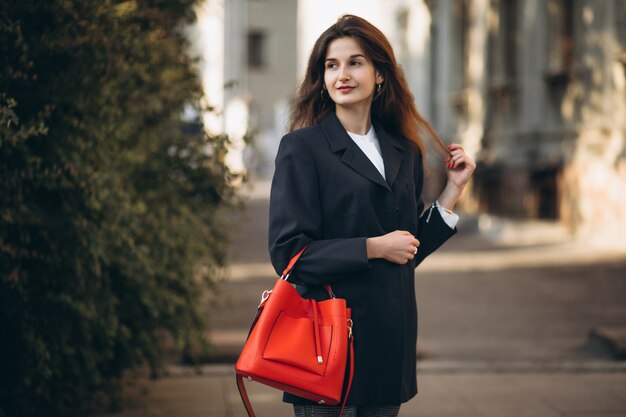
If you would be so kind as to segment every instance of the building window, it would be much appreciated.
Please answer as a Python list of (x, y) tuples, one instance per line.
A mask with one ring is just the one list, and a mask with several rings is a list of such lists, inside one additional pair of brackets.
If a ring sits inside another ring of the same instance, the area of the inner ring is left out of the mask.
[(467, 68), (469, 60), (469, 50), (468, 46), (469, 38), (469, 6), (466, 0), (462, 0), (453, 3), (452, 8), (453, 18), (454, 42), (455, 54), (458, 64), (459, 69), (456, 81), (457, 85), (457, 88), (465, 88), (467, 85)]
[(548, 62), (546, 74), (549, 81), (565, 81), (569, 78), (569, 74), (573, 64), (573, 49), (574, 45), (573, 32), (574, 21), (573, 4), (573, 0), (548, 0)]
[(491, 0), (491, 8), (489, 18), (489, 33), (488, 70), (492, 92), (498, 95), (511, 93), (514, 89), (517, 76), (518, 33), (517, 20), (517, 0)]
[(467, 0), (460, 0), (452, 4), (452, 21), (453, 25), (452, 32), (453, 39), (452, 44), (454, 68), (450, 75), (450, 79), (453, 92), (451, 98), (451, 105), (460, 122), (467, 116), (468, 110), (468, 89), (469, 39), (469, 34), (470, 14), (469, 5)]
[(517, 1), (514, 0), (501, 1), (501, 7), (500, 11), (503, 24), (505, 46), (504, 57), (504, 69), (506, 79), (513, 81), (517, 76), (517, 53), (518, 49), (517, 38), (517, 22), (516, 18), (519, 14), (517, 12)]
[(441, 52), (439, 48), (440, 46), (440, 37), (438, 23), (436, 19), (435, 6), (432, 2), (428, 3), (430, 8), (432, 19), (432, 23), (430, 29), (430, 67), (430, 76), (431, 92), (429, 95), (430, 117), (432, 121), (433, 125), (436, 129), (443, 129), (443, 125), (439, 115), (437, 91), (442, 80), (438, 66), (438, 62)]
[(405, 73), (410, 73), (411, 71), (409, 65), (410, 59), (409, 36), (410, 36), (408, 28), (409, 22), (409, 11), (406, 9), (402, 9), (396, 13), (396, 23), (398, 38), (397, 58), (403, 65)]
[(622, 0), (615, 0), (614, 6), (615, 14), (615, 23), (617, 43), (619, 48), (619, 55), (618, 59), (626, 66), (626, 3)]
[(560, 167), (546, 167), (535, 170), (531, 173), (530, 184), (530, 192), (526, 199), (526, 207), (529, 215), (534, 218), (550, 220), (557, 220), (559, 217), (559, 199)]
[(260, 31), (253, 31), (248, 34), (248, 63), (249, 67), (254, 68), (264, 68), (267, 64), (267, 36), (264, 32)]

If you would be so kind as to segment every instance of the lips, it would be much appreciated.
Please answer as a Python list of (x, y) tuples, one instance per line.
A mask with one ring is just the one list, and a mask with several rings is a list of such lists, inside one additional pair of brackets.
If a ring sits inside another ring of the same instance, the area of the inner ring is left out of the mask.
[(355, 87), (346, 86), (342, 86), (344, 87), (339, 87), (338, 90), (343, 93), (347, 93), (353, 90), (354, 88)]

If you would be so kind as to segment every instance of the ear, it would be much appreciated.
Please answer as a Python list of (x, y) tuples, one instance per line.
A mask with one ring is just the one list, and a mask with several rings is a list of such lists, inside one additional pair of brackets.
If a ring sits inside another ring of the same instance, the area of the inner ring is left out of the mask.
[(384, 78), (378, 71), (376, 74), (376, 83), (379, 84), (383, 82), (384, 82)]

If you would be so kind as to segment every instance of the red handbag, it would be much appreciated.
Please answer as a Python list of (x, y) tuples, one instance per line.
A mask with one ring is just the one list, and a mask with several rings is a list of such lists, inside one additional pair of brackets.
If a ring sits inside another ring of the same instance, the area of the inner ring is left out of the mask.
[[(264, 292), (247, 340), (236, 364), (237, 383), (242, 400), (249, 416), (255, 417), (253, 410), (246, 392), (243, 378), (261, 383), (321, 404), (332, 405), (342, 404), (342, 411), (351, 387), (354, 365), (352, 323), (345, 299), (336, 298), (329, 285), (325, 286), (330, 296), (330, 300), (320, 301), (302, 298), (287, 279), (306, 247), (293, 257), (272, 290)], [(349, 367), (347, 390), (342, 398), (342, 394), (348, 361)]]

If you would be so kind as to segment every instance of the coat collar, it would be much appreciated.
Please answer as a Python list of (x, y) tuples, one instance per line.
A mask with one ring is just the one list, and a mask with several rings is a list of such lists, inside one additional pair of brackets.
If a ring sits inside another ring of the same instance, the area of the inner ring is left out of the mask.
[(320, 124), (326, 135), (330, 148), (333, 153), (343, 152), (342, 161), (363, 176), (377, 184), (391, 191), (391, 187), (396, 180), (403, 157), (404, 148), (400, 137), (387, 133), (382, 124), (375, 120), (372, 121), (377, 134), (385, 167), (385, 174), (387, 181), (383, 178), (368, 158), (354, 142), (350, 137), (336, 116), (334, 112), (331, 112), (322, 120)]

